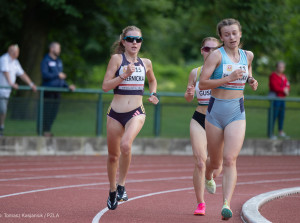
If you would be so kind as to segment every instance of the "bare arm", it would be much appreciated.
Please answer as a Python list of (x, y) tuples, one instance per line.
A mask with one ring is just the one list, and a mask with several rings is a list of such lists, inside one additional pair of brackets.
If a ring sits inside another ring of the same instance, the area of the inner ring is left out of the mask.
[(121, 75), (117, 77), (115, 77), (115, 74), (118, 69), (120, 65), (122, 60), (121, 55), (117, 54), (116, 54), (112, 56), (109, 62), (107, 69), (102, 86), (102, 89), (106, 92), (115, 88), (124, 80), (129, 76), (135, 71), (135, 67), (132, 63), (128, 65), (126, 72)]
[[(156, 93), (157, 89), (157, 81), (154, 74), (151, 60), (147, 59), (143, 58), (145, 59), (142, 59), (144, 64), (145, 64), (146, 70), (146, 74), (148, 81), (149, 85), (149, 89), (150, 93)], [(156, 104), (160, 101), (158, 99), (155, 95), (151, 95), (148, 99), (148, 101), (154, 104)]]
[(194, 96), (195, 89), (197, 76), (197, 72), (198, 68), (193, 69), (190, 73), (187, 87), (187, 89), (184, 96), (186, 100), (186, 101), (191, 102), (193, 100)]
[(5, 78), (6, 78), (8, 83), (12, 88), (17, 89), (18, 89), (18, 84), (14, 83), (11, 82), (10, 78), (9, 73), (4, 71), (3, 73), (4, 73)]
[(199, 81), (199, 89), (203, 90), (216, 88), (225, 84), (236, 80), (240, 78), (242, 78), (244, 71), (239, 69), (234, 71), (228, 76), (224, 77), (220, 79), (213, 79), (211, 80), (210, 78), (214, 71), (221, 62), (222, 57), (220, 52), (217, 50), (211, 53), (206, 60), (202, 69), (202, 70)]
[(220, 52), (217, 50), (215, 51), (213, 51), (207, 58), (203, 66), (199, 81), (199, 89), (205, 90), (208, 89), (212, 89), (220, 86), (224, 84), (229, 82), (227, 77), (225, 78), (210, 80), (210, 78), (216, 68), (221, 62), (222, 57)]
[(36, 91), (37, 90), (36, 87), (32, 81), (26, 73), (25, 73), (19, 77), (21, 78), (21, 79), (32, 88), (33, 91)]
[(257, 90), (258, 84), (257, 80), (254, 79), (252, 73), (252, 63), (254, 56), (254, 54), (250, 51), (246, 51), (247, 55), (248, 65), (248, 82), (252, 89), (255, 91)]

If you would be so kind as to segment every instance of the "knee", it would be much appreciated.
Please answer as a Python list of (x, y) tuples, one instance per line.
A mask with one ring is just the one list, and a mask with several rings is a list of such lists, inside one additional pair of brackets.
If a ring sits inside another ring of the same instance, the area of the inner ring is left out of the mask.
[(196, 156), (195, 161), (195, 167), (200, 170), (205, 170), (206, 166), (206, 159), (201, 158), (197, 158)]
[(225, 167), (229, 167), (237, 165), (236, 164), (236, 158), (238, 157), (232, 156), (228, 155), (230, 156), (225, 156), (223, 159), (223, 164)]
[(127, 141), (125, 141), (121, 142), (121, 144), (120, 149), (122, 154), (125, 155), (130, 155), (131, 151), (131, 143)]
[(115, 163), (118, 162), (119, 158), (119, 154), (112, 153), (114, 154), (110, 153), (109, 153), (108, 157), (108, 161), (111, 163)]
[(222, 164), (222, 162), (211, 162), (210, 164), (210, 168), (215, 170), (220, 168)]

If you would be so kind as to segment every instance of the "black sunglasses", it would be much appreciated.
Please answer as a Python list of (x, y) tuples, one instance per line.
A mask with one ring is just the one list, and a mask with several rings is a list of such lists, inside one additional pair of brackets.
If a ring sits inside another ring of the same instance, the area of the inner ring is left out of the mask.
[(144, 39), (140, 36), (126, 36), (122, 39), (128, 42), (133, 43), (135, 39), (136, 43), (141, 43), (143, 40)]
[(209, 52), (214, 50), (218, 48), (219, 47), (210, 47), (206, 46), (201, 48), (204, 52)]

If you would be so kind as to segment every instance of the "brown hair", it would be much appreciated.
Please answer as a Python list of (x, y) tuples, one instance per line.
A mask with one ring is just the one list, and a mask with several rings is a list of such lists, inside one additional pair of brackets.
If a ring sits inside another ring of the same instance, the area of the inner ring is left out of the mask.
[[(242, 31), (242, 27), (239, 21), (235, 19), (231, 18), (226, 18), (228, 19), (224, 19), (218, 23), (217, 28), (217, 33), (221, 39), (221, 30), (224, 26), (237, 25), (239, 29), (240, 33)], [(241, 48), (243, 44), (240, 41), (239, 46), (239, 48)], [(223, 44), (220, 46), (224, 46), (224, 42)]]
[(120, 54), (125, 52), (125, 48), (122, 43), (123, 38), (124, 38), (129, 31), (137, 31), (141, 33), (142, 36), (141, 28), (140, 30), (138, 27), (134, 26), (128, 26), (123, 29), (121, 34), (119, 40), (115, 41), (113, 45), (112, 46), (112, 54)]
[(235, 19), (231, 18), (227, 18), (229, 19), (224, 19), (218, 23), (217, 28), (217, 33), (219, 36), (220, 38), (221, 36), (221, 29), (225, 26), (236, 25), (238, 26), (240, 31), (242, 30), (242, 26), (241, 26), (239, 21)]
[(201, 45), (202, 48), (204, 46), (206, 41), (214, 41), (218, 43), (218, 47), (220, 44), (220, 42), (217, 38), (213, 37), (207, 37), (203, 39)]

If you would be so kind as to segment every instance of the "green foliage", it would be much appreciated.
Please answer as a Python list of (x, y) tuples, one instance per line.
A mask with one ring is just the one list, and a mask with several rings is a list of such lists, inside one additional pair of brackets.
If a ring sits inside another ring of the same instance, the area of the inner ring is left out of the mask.
[(46, 3), (50, 6), (55, 10), (63, 10), (66, 15), (70, 15), (72, 16), (81, 18), (82, 16), (82, 15), (77, 8), (71, 5), (66, 4), (66, 0), (41, 0), (41, 2), (45, 2)]
[[(34, 0), (28, 1), (14, 0), (10, 1), (0, 0), (1, 5), (0, 12), (0, 27), (1, 31), (0, 40), (1, 44), (0, 49), (2, 53), (6, 51), (8, 44), (15, 42), (25, 44), (21, 41), (23, 35), (30, 35), (23, 29), (39, 24), (36, 29), (46, 29), (41, 33), (46, 33), (47, 42), (58, 41), (62, 44), (62, 58), (64, 62), (65, 71), (73, 82), (82, 87), (88, 87), (99, 86), (105, 72), (105, 68), (101, 68), (101, 75), (98, 68), (106, 65), (110, 56), (110, 49), (113, 43), (117, 40), (123, 28), (129, 25), (136, 25), (142, 29), (144, 40), (141, 52), (143, 56), (151, 59), (155, 65), (154, 68), (162, 89), (170, 90), (183, 89), (181, 78), (189, 74), (190, 64), (198, 65), (201, 60), (200, 47), (202, 39), (208, 36), (216, 36), (216, 25), (221, 19), (232, 17), (239, 20), (243, 28), (243, 48), (253, 51), (255, 55), (253, 64), (254, 74), (268, 76), (273, 69), (276, 61), (280, 59), (287, 61), (287, 72), (293, 81), (299, 81), (300, 77), (298, 57), (300, 58), (299, 0), (249, 0), (245, 1), (235, 0), (184, 0), (159, 0), (155, 1), (143, 0), (92, 0), (88, 1), (44, 0)], [(36, 63), (38, 67), (40, 62), (38, 57)], [(43, 51), (47, 51), (46, 42)], [(31, 55), (25, 51), (20, 53)]]

